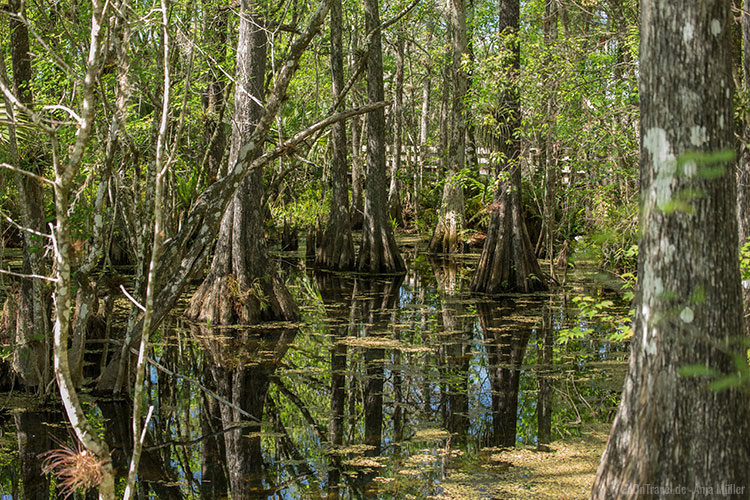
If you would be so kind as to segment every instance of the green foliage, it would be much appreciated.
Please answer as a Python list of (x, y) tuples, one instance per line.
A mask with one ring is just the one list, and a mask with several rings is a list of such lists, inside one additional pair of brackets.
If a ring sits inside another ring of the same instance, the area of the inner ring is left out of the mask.
[(748, 238), (741, 247), (740, 252), (740, 262), (741, 280), (750, 280), (750, 238)]
[(724, 373), (716, 369), (709, 367), (704, 364), (691, 364), (680, 367), (679, 374), (684, 377), (704, 378), (708, 383), (709, 389), (717, 392), (730, 389), (737, 389), (750, 390), (750, 340), (744, 338), (741, 339), (745, 349), (738, 351), (733, 351), (728, 353), (732, 359), (735, 370), (729, 373)]
[(285, 220), (291, 220), (299, 226), (305, 226), (309, 227), (314, 225), (318, 219), (324, 220), (324, 215), (327, 213), (330, 200), (323, 196), (320, 186), (316, 183), (310, 183), (293, 198), (285, 203), (280, 201), (270, 206), (272, 220), (281, 223)]
[[(566, 345), (572, 340), (580, 340), (592, 332), (592, 325), (596, 325), (607, 333), (603, 336), (609, 341), (618, 343), (629, 339), (633, 336), (632, 323), (634, 313), (632, 309), (626, 314), (622, 314), (621, 308), (616, 307), (614, 301), (586, 295), (579, 295), (572, 298), (572, 302), (577, 306), (576, 326), (562, 329), (558, 332), (557, 342)], [(628, 300), (633, 298), (634, 276), (628, 273), (623, 285), (624, 298)]]

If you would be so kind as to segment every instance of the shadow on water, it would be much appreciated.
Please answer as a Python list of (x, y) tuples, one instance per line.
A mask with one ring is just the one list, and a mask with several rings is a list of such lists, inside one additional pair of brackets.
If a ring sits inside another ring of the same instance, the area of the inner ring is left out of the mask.
[[(171, 318), (151, 352), (155, 362), (147, 379), (149, 404), (154, 406), (139, 476), (141, 497), (164, 498), (248, 499), (263, 498), (424, 498), (440, 495), (448, 478), (475, 470), (486, 453), (524, 445), (546, 452), (553, 441), (580, 434), (581, 424), (611, 420), (621, 383), (626, 347), (591, 338), (560, 343), (559, 329), (576, 325), (596, 331), (595, 321), (570, 318), (567, 291), (534, 295), (474, 296), (467, 293), (471, 267), (464, 262), (416, 255), (404, 277), (376, 277), (306, 270), (295, 257), (286, 255), (282, 261), (286, 282), (301, 307), (301, 324), (271, 324), (231, 329), (186, 323), (178, 313)], [(0, 426), (0, 498), (50, 498), (50, 477), (42, 474), (38, 454), (72, 441), (59, 411), (37, 411), (14, 395), (0, 412), (8, 416)], [(125, 476), (132, 440), (129, 402), (86, 398), (88, 415), (109, 441), (117, 474)], [(590, 288), (592, 284), (580, 280), (572, 286)]]

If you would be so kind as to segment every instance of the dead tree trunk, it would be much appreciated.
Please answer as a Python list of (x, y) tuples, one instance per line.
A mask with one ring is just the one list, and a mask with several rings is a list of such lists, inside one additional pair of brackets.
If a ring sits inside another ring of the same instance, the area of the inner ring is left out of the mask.
[(500, 29), (506, 44), (510, 47), (508, 60), (504, 66), (510, 69), (501, 84), (500, 99), (495, 115), (494, 147), (500, 159), (496, 167), (498, 176), (506, 176), (506, 180), (499, 185), (494, 196), (487, 236), (476, 272), (471, 285), (472, 291), (494, 293), (504, 290), (513, 290), (527, 292), (546, 289), (546, 285), (529, 238), (524, 219), (521, 196), (520, 143), (518, 132), (521, 122), (517, 79), (520, 67), (520, 51), (517, 39), (520, 5), (518, 0), (507, 2), (501, 2), (499, 11)]

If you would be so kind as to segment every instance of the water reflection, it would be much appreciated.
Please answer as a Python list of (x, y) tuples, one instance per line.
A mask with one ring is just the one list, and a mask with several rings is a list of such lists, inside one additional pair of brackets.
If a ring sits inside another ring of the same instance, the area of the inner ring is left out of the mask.
[[(152, 354), (165, 369), (152, 369), (148, 382), (149, 403), (156, 407), (145, 446), (139, 484), (141, 497), (222, 499), (287, 498), (424, 498), (441, 494), (441, 483), (460, 467), (474, 468), (482, 446), (542, 445), (576, 429), (566, 425), (580, 416), (573, 403), (584, 397), (599, 414), (582, 414), (583, 419), (606, 418), (613, 392), (591, 380), (590, 366), (625, 348), (616, 349), (591, 341), (563, 346), (555, 341), (556, 332), (565, 322), (564, 298), (558, 295), (478, 297), (467, 294), (467, 265), (454, 261), (419, 257), (411, 262), (407, 276), (374, 278), (348, 274), (312, 272), (290, 264), (285, 279), (304, 315), (300, 325), (266, 324), (253, 328), (228, 329), (197, 325), (182, 327), (176, 316)], [(50, 427), (61, 434), (59, 440), (71, 442), (64, 428), (46, 425), (60, 422), (61, 415), (18, 410), (0, 428), (4, 434), (0, 452), (14, 458), (0, 463), (0, 498), (50, 498), (50, 478), (42, 475), (37, 454), (57, 446), (48, 435)], [(100, 426), (110, 445), (118, 474), (124, 475), (132, 441), (129, 402), (100, 400), (89, 405), (89, 417)], [(567, 390), (561, 371), (583, 378), (575, 398), (552, 397)], [(207, 389), (175, 377), (175, 373), (190, 377)]]
[(471, 347), (475, 318), (467, 310), (467, 299), (462, 288), (468, 285), (459, 275), (459, 266), (457, 262), (446, 259), (431, 258), (430, 263), (434, 272), (441, 304), (442, 338), (440, 344), (442, 377), (444, 381), (442, 393), (446, 397), (441, 405), (443, 426), (451, 433), (455, 442), (460, 445), (465, 443), (469, 426), (469, 410), (468, 377), (470, 360), (472, 356)]
[(32, 409), (16, 413), (13, 417), (17, 434), (18, 454), (20, 461), (21, 479), (23, 487), (24, 497), (31, 500), (45, 500), (49, 498), (49, 478), (42, 474), (41, 462), (37, 456), (53, 448), (53, 436), (48, 423), (61, 418), (60, 413), (42, 409)]
[[(227, 328), (212, 328), (208, 326), (191, 326), (194, 336), (199, 339), (204, 349), (210, 382), (222, 400), (208, 405), (209, 413), (205, 427), (211, 428), (211, 422), (216, 420), (215, 410), (218, 405), (229, 486), (232, 499), (247, 499), (261, 497), (266, 488), (264, 481), (264, 462), (261, 446), (261, 428), (269, 385), (274, 372), (287, 351), (297, 332), (297, 328), (282, 323), (276, 324), (265, 323), (258, 325)], [(209, 486), (204, 490), (206, 494), (214, 494), (221, 499), (226, 480), (219, 470), (207, 466)], [(222, 446), (215, 441), (208, 442), (206, 446), (208, 454), (219, 455)]]

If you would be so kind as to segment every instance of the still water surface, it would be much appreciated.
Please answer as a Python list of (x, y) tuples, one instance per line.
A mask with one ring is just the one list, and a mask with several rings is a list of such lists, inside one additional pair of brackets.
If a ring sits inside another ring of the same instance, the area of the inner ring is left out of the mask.
[[(578, 314), (572, 297), (584, 295), (614, 302), (606, 311), (622, 314), (627, 305), (594, 278), (594, 270), (578, 269), (570, 274), (565, 289), (533, 295), (477, 296), (467, 292), (475, 260), (448, 261), (418, 254), (410, 259), (407, 275), (374, 277), (313, 272), (296, 255), (284, 254), (280, 271), (303, 312), (300, 325), (264, 325), (260, 328), (220, 329), (188, 324), (176, 311), (156, 338), (149, 380), (149, 404), (155, 406), (140, 472), (141, 498), (226, 498), (230, 484), (236, 498), (440, 498), (446, 477), (475, 468), (488, 448), (532, 446), (544, 452), (546, 443), (578, 434), (587, 423), (609, 421), (613, 417), (625, 368), (627, 344), (607, 342), (612, 325)], [(15, 394), (0, 394), (0, 498), (53, 498), (54, 485), (40, 473), (38, 454), (73, 443), (59, 408)], [(124, 476), (131, 437), (128, 401), (85, 395), (89, 416), (109, 442), (116, 470)], [(563, 329), (578, 326), (587, 336), (562, 343)], [(237, 402), (244, 412), (221, 403), (227, 399)], [(260, 424), (246, 417), (263, 415)]]

